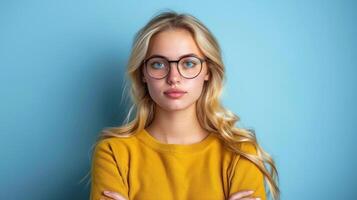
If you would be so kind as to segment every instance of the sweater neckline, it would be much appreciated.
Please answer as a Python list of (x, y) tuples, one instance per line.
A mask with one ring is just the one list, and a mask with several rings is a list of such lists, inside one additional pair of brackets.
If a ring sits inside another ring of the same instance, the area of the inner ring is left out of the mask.
[(158, 140), (154, 137), (145, 129), (145, 128), (138, 132), (137, 137), (139, 140), (153, 148), (160, 151), (170, 152), (189, 153), (193, 153), (201, 151), (205, 149), (209, 144), (213, 142), (214, 138), (214, 134), (211, 132), (204, 138), (200, 141), (195, 143), (189, 144), (170, 144), (164, 143)]

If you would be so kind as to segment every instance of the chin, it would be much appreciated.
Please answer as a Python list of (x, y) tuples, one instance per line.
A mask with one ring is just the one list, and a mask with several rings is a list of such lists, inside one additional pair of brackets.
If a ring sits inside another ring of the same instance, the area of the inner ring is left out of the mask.
[(188, 109), (192, 104), (175, 103), (174, 103), (171, 103), (167, 104), (162, 105), (164, 106), (159, 106), (163, 109), (167, 111), (176, 111)]

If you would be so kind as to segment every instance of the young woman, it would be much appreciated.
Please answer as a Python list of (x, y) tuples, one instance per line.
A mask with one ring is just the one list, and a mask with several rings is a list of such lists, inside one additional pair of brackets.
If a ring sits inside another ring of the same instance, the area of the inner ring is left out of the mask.
[[(196, 18), (188, 14), (179, 14), (173, 11), (167, 11), (159, 14), (153, 18), (139, 31), (135, 37), (128, 66), (128, 74), (131, 79), (131, 96), (134, 103), (128, 114), (136, 107), (136, 114), (133, 120), (119, 127), (111, 127), (103, 130), (101, 136), (95, 145), (91, 172), (92, 181), (90, 199), (143, 200), (221, 200), (226, 199), (233, 200), (267, 199), (265, 190), (269, 187), (270, 195), (276, 200), (280, 198), (277, 180), (278, 175), (273, 159), (259, 146), (254, 131), (235, 127), (234, 124), (239, 121), (239, 117), (223, 107), (219, 99), (222, 90), (225, 70), (221, 56), (220, 47), (212, 33)], [(265, 163), (270, 164), (270, 171), (266, 168)]]

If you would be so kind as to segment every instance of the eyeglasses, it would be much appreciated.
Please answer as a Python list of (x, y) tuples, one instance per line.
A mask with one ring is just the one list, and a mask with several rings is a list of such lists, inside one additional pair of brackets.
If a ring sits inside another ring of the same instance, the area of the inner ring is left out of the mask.
[(181, 76), (187, 79), (192, 79), (198, 76), (202, 70), (202, 66), (203, 62), (206, 62), (206, 59), (200, 58), (194, 54), (188, 54), (190, 55), (185, 55), (179, 58), (179, 60), (168, 60), (165, 56), (155, 55), (144, 60), (143, 62), (147, 72), (149, 76), (155, 79), (162, 79), (166, 77), (169, 73), (171, 69), (170, 64), (171, 63), (173, 62), (177, 64), (177, 68)]

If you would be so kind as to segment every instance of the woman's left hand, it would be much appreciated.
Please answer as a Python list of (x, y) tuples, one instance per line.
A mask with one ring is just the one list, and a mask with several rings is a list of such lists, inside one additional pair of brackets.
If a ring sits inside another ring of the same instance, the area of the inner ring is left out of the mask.
[[(104, 191), (103, 193), (104, 195), (109, 197), (114, 200), (127, 200), (125, 197), (118, 193), (110, 191)], [(103, 199), (102, 199), (100, 200), (105, 200)]]

